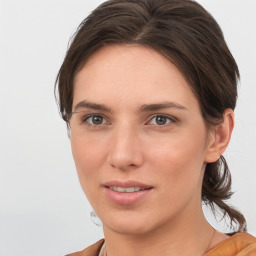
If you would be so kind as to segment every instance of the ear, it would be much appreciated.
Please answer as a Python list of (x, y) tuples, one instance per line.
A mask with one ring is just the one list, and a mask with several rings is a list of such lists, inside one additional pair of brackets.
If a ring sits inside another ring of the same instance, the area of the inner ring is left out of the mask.
[(232, 109), (226, 109), (223, 114), (223, 122), (219, 125), (213, 128), (213, 129), (210, 133), (209, 140), (205, 157), (205, 163), (209, 163), (217, 161), (224, 152), (227, 147), (229, 143), (234, 126), (234, 113)]

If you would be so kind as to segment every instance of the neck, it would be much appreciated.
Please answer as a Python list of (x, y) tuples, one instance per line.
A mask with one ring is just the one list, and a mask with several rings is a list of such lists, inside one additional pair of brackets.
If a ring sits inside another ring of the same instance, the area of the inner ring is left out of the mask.
[(190, 255), (201, 256), (209, 249), (214, 230), (207, 222), (200, 207), (200, 211), (194, 211), (193, 215), (188, 215), (184, 213), (171, 222), (147, 233), (139, 234), (121, 234), (104, 227), (104, 231), (106, 244), (107, 256), (116, 256), (120, 255), (125, 256), (135, 255), (146, 256), (164, 255), (169, 256), (192, 256)]

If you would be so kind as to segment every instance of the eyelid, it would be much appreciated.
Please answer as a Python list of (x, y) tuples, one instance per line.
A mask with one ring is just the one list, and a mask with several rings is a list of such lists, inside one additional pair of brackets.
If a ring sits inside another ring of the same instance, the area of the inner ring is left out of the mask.
[[(106, 116), (100, 113), (91, 113), (86, 115), (82, 118), (82, 122), (85, 123), (85, 121), (88, 125), (95, 126), (101, 126), (103, 125), (110, 124), (110, 122)], [(97, 116), (102, 117), (105, 122), (101, 124), (97, 125), (89, 123), (87, 120), (90, 118), (95, 117), (93, 116)]]
[[(83, 115), (79, 118), (81, 123), (82, 124), (90, 126), (97, 126), (99, 127), (104, 125), (108, 125), (113, 124), (108, 120), (110, 119), (103, 114), (98, 112), (96, 112), (94, 113), (86, 111), (74, 111), (76, 112), (72, 112), (72, 114), (79, 114), (83, 114)], [(168, 125), (169, 124), (173, 123), (177, 123), (179, 120), (175, 117), (171, 115), (167, 114), (160, 113), (156, 113), (151, 115), (147, 118), (147, 121), (143, 124), (148, 125), (162, 126), (163, 127)], [(150, 124), (150, 123), (154, 117), (155, 119), (157, 116), (161, 116), (166, 118), (170, 121), (166, 124), (160, 125), (154, 124)], [(90, 117), (94, 117), (92, 116), (98, 116), (102, 117), (105, 121), (105, 123), (97, 125), (91, 124), (88, 122), (87, 121)], [(82, 113), (86, 113), (88, 114), (84, 114)]]
[[(84, 125), (90, 127), (102, 127), (102, 126), (111, 124), (111, 123), (107, 117), (103, 114), (98, 112), (90, 112), (85, 110), (83, 111), (76, 111), (71, 114), (78, 114), (78, 120), (80, 125)], [(89, 117), (90, 118), (94, 116), (99, 116), (103, 118), (105, 123), (99, 124), (98, 125), (88, 122)]]
[(151, 120), (152, 122), (152, 119), (157, 117), (158, 116), (164, 117), (170, 120), (170, 122), (166, 124), (162, 125), (157, 125), (157, 124), (155, 125), (160, 127), (161, 126), (163, 127), (171, 123), (177, 123), (178, 121), (178, 119), (177, 118), (167, 114), (153, 114), (155, 115), (151, 115), (146, 123), (147, 125)]

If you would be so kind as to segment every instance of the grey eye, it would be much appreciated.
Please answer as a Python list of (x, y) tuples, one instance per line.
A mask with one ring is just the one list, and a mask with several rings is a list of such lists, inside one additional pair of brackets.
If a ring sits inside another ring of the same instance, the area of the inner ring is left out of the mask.
[(106, 123), (106, 120), (104, 119), (105, 118), (99, 115), (93, 115), (88, 117), (87, 117), (85, 121), (89, 123), (91, 125), (101, 125)]
[(155, 116), (151, 119), (149, 123), (153, 125), (157, 125), (162, 126), (168, 124), (172, 122), (174, 122), (174, 120), (171, 120), (173, 119), (169, 117), (164, 115), (157, 115)]
[(167, 117), (163, 116), (157, 116), (156, 118), (156, 122), (158, 125), (162, 125), (166, 124), (168, 120), (167, 121)]

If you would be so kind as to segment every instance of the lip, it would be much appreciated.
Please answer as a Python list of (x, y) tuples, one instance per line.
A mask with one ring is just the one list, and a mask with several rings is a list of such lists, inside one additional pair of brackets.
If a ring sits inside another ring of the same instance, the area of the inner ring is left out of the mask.
[[(111, 181), (104, 183), (103, 187), (104, 187), (105, 194), (108, 200), (109, 200), (113, 203), (118, 205), (129, 206), (134, 205), (146, 198), (152, 191), (153, 187), (149, 185), (136, 181), (119, 181), (115, 180), (117, 181)], [(133, 187), (138, 188), (138, 187), (142, 189), (142, 190), (131, 192), (118, 192), (110, 188), (110, 187), (131, 188)]]
[(136, 181), (128, 180), (130, 181), (123, 181), (113, 180), (115, 181), (110, 181), (103, 184), (104, 187), (108, 187), (113, 186), (126, 188), (129, 187), (139, 187), (144, 189), (148, 189), (153, 187), (152, 186)]

